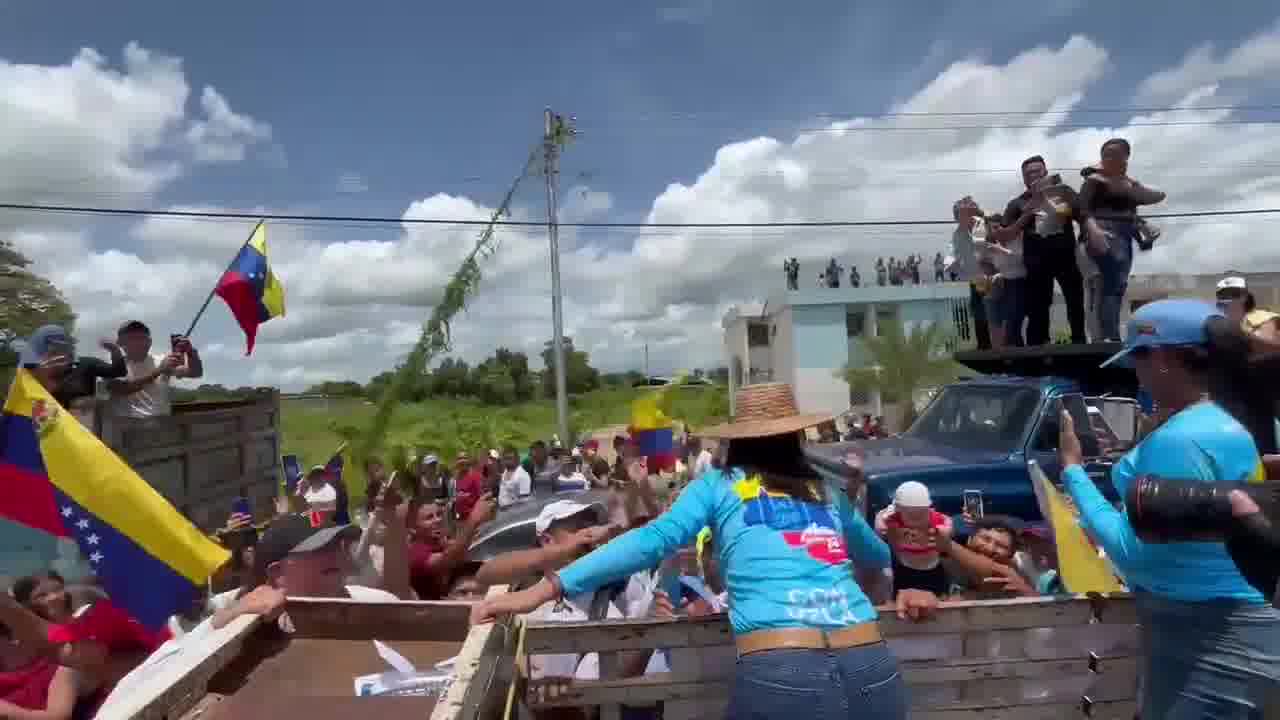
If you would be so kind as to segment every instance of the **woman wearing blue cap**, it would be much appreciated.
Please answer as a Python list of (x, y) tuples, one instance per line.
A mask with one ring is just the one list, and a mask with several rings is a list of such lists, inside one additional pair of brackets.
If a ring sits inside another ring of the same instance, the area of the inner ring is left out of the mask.
[[(905, 720), (907, 709), (905, 682), (879, 631), (876, 611), (851, 570), (881, 570), (889, 566), (890, 550), (852, 505), (845, 492), (826, 487), (802, 459), (803, 430), (825, 422), (829, 417), (797, 414), (789, 385), (764, 383), (739, 390), (736, 422), (704, 430), (701, 435), (730, 441), (724, 469), (708, 470), (686, 486), (672, 507), (656, 519), (613, 540), (528, 589), (481, 602), (471, 612), (474, 622), (485, 622), (504, 614), (528, 612), (550, 601), (591, 591), (652, 566), (692, 542), (703, 527), (711, 527), (729, 596), (729, 612), (738, 658), (726, 717), (768, 720), (806, 717)], [(927, 616), (938, 603), (933, 593), (905, 589), (897, 598), (899, 616), (917, 618)]]
[[(1142, 716), (1167, 720), (1259, 717), (1267, 696), (1276, 690), (1280, 669), (1280, 612), (1243, 578), (1221, 542), (1158, 543), (1154, 537), (1139, 538), (1123, 512), (1110, 505), (1084, 470), (1081, 447), (1069, 413), (1062, 411), (1060, 447), (1064, 483), (1079, 511), (1081, 522), (1107, 554), (1134, 592), (1144, 636), (1145, 666), (1143, 674)], [(1262, 481), (1261, 459), (1250, 432), (1219, 401), (1236, 407), (1223, 381), (1247, 363), (1248, 342), (1213, 305), (1193, 300), (1161, 300), (1141, 307), (1129, 321), (1124, 348), (1104, 364), (1133, 366), (1141, 384), (1164, 411), (1165, 421), (1114, 465), (1110, 478), (1122, 499), (1139, 477), (1147, 475), (1212, 482)]]

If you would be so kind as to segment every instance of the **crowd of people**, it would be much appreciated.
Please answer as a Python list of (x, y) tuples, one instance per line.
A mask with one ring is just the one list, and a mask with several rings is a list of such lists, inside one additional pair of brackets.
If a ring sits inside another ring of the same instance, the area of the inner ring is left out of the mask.
[(1050, 314), (1056, 282), (1066, 306), (1071, 342), (1121, 340), (1121, 310), (1136, 250), (1150, 250), (1161, 232), (1138, 215), (1138, 208), (1162, 202), (1166, 195), (1129, 177), (1128, 166), (1132, 148), (1127, 140), (1115, 137), (1102, 144), (1099, 162), (1083, 169), (1079, 192), (1058, 174), (1051, 174), (1043, 156), (1029, 156), (1019, 167), (1026, 190), (1008, 202), (1003, 213), (985, 213), (969, 195), (952, 206), (956, 224), (949, 252), (948, 272), (953, 279), (970, 283), (969, 303), (975, 338), (980, 349), (1050, 343)]
[[(785, 718), (803, 712), (827, 717), (906, 718), (911, 692), (879, 629), (876, 604), (889, 601), (902, 619), (925, 621), (945, 599), (1053, 595), (1068, 591), (1058, 571), (1054, 538), (1043, 526), (971, 509), (953, 518), (936, 510), (928, 484), (907, 481), (894, 489), (892, 505), (869, 519), (860, 510), (863, 456), (846, 456), (844, 488), (824, 481), (804, 458), (807, 435), (832, 419), (799, 413), (787, 385), (741, 387), (734, 421), (700, 430), (681, 444), (674, 474), (652, 473), (635, 439), (619, 434), (607, 459), (596, 441), (532, 443), (524, 457), (510, 446), (458, 454), (449, 469), (428, 449), (394, 470), (383, 458), (362, 458), (367, 483), (364, 519), (348, 516), (345, 485), (324, 465), (309, 471), (289, 503), (262, 527), (237, 509), (217, 536), (232, 555), (197, 603), (159, 630), (146, 629), (109, 601), (90, 577), (77, 588), (52, 571), (21, 578), (0, 599), (0, 717), (87, 717), (110, 692), (127, 692), (186, 646), (244, 615), (262, 616), (288, 642), (288, 596), (341, 597), (370, 601), (471, 600), (474, 624), (513, 614), (560, 622), (729, 613), (736, 653), (728, 717)], [(1021, 166), (1027, 189), (998, 217), (987, 216), (968, 198), (956, 203), (955, 251), (943, 270), (968, 283), (1000, 343), (1047, 342), (1047, 303), (1057, 282), (1069, 304), (1073, 338), (1086, 339), (1084, 277), (1076, 263), (1085, 256), (1098, 267), (1097, 337), (1123, 339), (1123, 349), (1106, 364), (1131, 367), (1151, 400), (1151, 422), (1111, 469), (1110, 481), (1121, 499), (1152, 476), (1202, 483), (1256, 484), (1280, 466), (1274, 366), (1258, 359), (1280, 357), (1280, 317), (1258, 306), (1243, 279), (1231, 275), (1218, 286), (1218, 304), (1168, 299), (1143, 305), (1120, 333), (1119, 306), (1133, 253), (1158, 234), (1136, 215), (1137, 207), (1163, 197), (1127, 177), (1128, 142), (1111, 140), (1077, 194), (1034, 156)], [(1133, 529), (1134, 503), (1114, 505), (1087, 472), (1072, 416), (1064, 411), (1057, 420), (1062, 483), (1085, 530), (1135, 597), (1144, 637), (1141, 700), (1143, 718), (1257, 717), (1280, 681), (1280, 615), (1267, 588), (1243, 574), (1222, 541), (1174, 542)], [(20, 361), (59, 401), (73, 407), (101, 377), (108, 379), (113, 411), (139, 418), (167, 414), (169, 381), (201, 374), (200, 358), (187, 339), (174, 335), (168, 355), (152, 356), (147, 326), (131, 321), (105, 346), (112, 362), (77, 359), (72, 339), (59, 327), (40, 328), (25, 344)], [(537, 507), (533, 544), (480, 561), (468, 555), (485, 526), (525, 507)], [(530, 658), (531, 693), (600, 675), (598, 656), (585, 653)], [(630, 652), (620, 664), (625, 677), (669, 672), (663, 647)], [(626, 717), (660, 717), (659, 707), (631, 707)], [(868, 416), (860, 426), (866, 438), (881, 436), (880, 424)], [(484, 589), (508, 583), (513, 591), (485, 599)]]
[[(920, 254), (912, 254), (901, 260), (895, 257), (878, 257), (874, 264), (877, 286), (921, 285), (922, 281), (922, 267), (926, 261)], [(834, 256), (828, 262), (824, 269), (817, 274), (816, 285), (820, 288), (840, 288), (845, 269)], [(799, 261), (792, 256), (783, 262), (784, 276), (788, 290), (799, 290)], [(942, 253), (938, 251), (933, 260), (933, 282), (948, 282), (947, 264)], [(858, 288), (862, 286), (862, 278), (856, 265), (851, 265), (847, 276), (849, 288)], [(949, 279), (955, 281), (959, 279), (954, 273)]]

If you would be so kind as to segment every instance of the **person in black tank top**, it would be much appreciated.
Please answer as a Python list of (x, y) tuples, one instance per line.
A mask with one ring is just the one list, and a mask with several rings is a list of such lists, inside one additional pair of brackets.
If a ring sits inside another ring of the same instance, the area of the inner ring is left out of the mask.
[(1160, 203), (1165, 199), (1165, 193), (1147, 188), (1127, 175), (1131, 151), (1129, 141), (1115, 137), (1102, 144), (1100, 165), (1081, 171), (1085, 178), (1080, 194), (1081, 211), (1084, 215), (1086, 232), (1086, 249), (1099, 268), (1102, 280), (1101, 300), (1098, 312), (1101, 340), (1117, 340), (1121, 338), (1120, 317), (1129, 274), (1132, 268), (1134, 243), (1141, 240), (1141, 228), (1137, 214), (1138, 206)]

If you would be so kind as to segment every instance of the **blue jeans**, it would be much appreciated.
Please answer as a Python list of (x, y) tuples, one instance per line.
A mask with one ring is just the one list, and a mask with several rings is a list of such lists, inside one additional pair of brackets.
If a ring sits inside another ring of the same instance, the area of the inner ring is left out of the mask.
[(1115, 340), (1123, 339), (1120, 327), (1120, 319), (1129, 276), (1133, 265), (1133, 246), (1138, 237), (1138, 226), (1135, 221), (1098, 219), (1098, 224), (1108, 233), (1109, 251), (1100, 255), (1090, 255), (1100, 270), (1101, 286), (1098, 311), (1098, 323), (1102, 339)]
[(905, 683), (896, 660), (882, 641), (876, 644), (840, 650), (776, 650), (754, 653), (738, 658), (726, 718), (737, 720), (905, 720), (908, 706)]
[(1003, 327), (1005, 346), (1016, 347), (1024, 346), (1023, 324), (1027, 316), (1026, 307), (1026, 292), (1027, 282), (1025, 278), (1005, 278), (997, 300), (998, 312), (998, 321)]
[(1262, 710), (1280, 686), (1280, 612), (1269, 605), (1240, 603), (1235, 601), (1181, 602), (1137, 590), (1135, 597), (1144, 644), (1144, 659), (1141, 718), (1155, 720), (1250, 720), (1263, 718)]

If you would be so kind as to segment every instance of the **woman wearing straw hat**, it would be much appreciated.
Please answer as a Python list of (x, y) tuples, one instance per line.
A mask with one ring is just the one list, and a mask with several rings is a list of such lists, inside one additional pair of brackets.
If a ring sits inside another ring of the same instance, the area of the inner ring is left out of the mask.
[[(646, 526), (627, 533), (526, 590), (485, 601), (472, 609), (473, 622), (489, 622), (499, 615), (528, 612), (551, 600), (589, 592), (653, 566), (693, 542), (702, 528), (710, 526), (729, 597), (730, 615), (739, 656), (727, 717), (769, 719), (802, 716), (905, 719), (907, 704), (904, 681), (879, 632), (876, 610), (853, 577), (852, 569), (882, 569), (889, 566), (890, 550), (854, 508), (846, 494), (824, 485), (802, 460), (803, 431), (831, 418), (825, 415), (799, 415), (790, 387), (782, 383), (743, 387), (737, 395), (738, 417), (731, 423), (703, 430), (701, 435), (729, 442), (723, 468), (710, 470), (689, 483), (671, 509)], [(930, 614), (938, 598), (924, 591), (906, 591), (898, 596), (898, 615), (918, 619)]]

